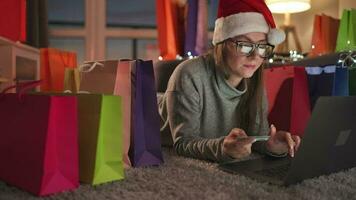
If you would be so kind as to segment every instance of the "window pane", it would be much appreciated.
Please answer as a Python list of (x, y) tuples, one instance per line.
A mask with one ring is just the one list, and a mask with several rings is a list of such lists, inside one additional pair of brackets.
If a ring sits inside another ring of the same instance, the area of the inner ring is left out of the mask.
[(120, 0), (107, 0), (106, 5), (107, 14), (106, 18), (107, 20), (106, 24), (110, 27), (137, 27), (156, 28), (156, 0), (124, 0), (126, 1)]
[(154, 62), (158, 61), (159, 53), (160, 55), (159, 48), (157, 42), (157, 40), (153, 39), (141, 39), (137, 40), (137, 58), (145, 60), (153, 60), (153, 62)]
[(133, 43), (131, 39), (107, 39), (106, 44), (107, 48), (106, 59), (132, 59), (133, 57), (132, 53), (133, 49), (132, 43), (133, 45)]
[(217, 17), (218, 4), (218, 0), (208, 0), (208, 26), (209, 30), (214, 30), (215, 22), (215, 21)]
[(85, 5), (84, 0), (48, 0), (48, 16), (49, 26), (52, 27), (84, 27), (85, 11)]
[(76, 52), (77, 54), (77, 60), (78, 66), (82, 64), (84, 62), (85, 58), (85, 41), (84, 39), (76, 38), (50, 38), (50, 47), (56, 48), (68, 51)]

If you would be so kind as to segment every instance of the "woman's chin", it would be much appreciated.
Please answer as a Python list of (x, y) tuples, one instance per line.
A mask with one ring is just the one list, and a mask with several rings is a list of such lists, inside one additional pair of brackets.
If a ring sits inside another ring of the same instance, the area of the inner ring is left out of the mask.
[(243, 78), (251, 78), (253, 75), (255, 71), (251, 70), (244, 70), (241, 74)]

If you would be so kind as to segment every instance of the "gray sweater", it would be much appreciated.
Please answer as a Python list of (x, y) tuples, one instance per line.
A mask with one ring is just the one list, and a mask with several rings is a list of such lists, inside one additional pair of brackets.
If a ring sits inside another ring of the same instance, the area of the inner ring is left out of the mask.
[[(201, 56), (182, 63), (176, 68), (171, 77), (168, 84), (167, 90), (159, 102), (159, 110), (161, 117), (161, 134), (172, 134), (175, 151), (180, 155), (201, 159), (221, 162), (233, 159), (222, 152), (222, 144), (225, 136), (234, 128), (238, 128), (238, 114), (239, 110), (238, 105), (242, 96), (246, 91), (245, 81), (241, 90), (231, 87), (224, 78), (223, 74), (216, 68), (214, 62), (209, 62), (206, 57)], [(257, 135), (266, 135), (270, 132), (267, 120), (267, 101), (264, 95), (263, 119), (261, 120), (256, 116), (256, 123), (252, 131), (245, 133), (250, 136)], [(265, 144), (256, 144), (260, 150)], [(259, 123), (262, 123), (261, 129), (259, 132)]]

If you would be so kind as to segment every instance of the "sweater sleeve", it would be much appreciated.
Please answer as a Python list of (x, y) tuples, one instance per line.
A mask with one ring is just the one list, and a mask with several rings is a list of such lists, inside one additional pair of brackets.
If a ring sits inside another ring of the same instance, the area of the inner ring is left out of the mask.
[(170, 92), (167, 97), (168, 112), (168, 116), (170, 124), (171, 131), (174, 143), (174, 147), (178, 155), (200, 159), (215, 161), (216, 162), (227, 161), (232, 159), (222, 151), (223, 147), (223, 143), (224, 137), (216, 138), (203, 138), (199, 136), (200, 122), (200, 114), (199, 105), (196, 99), (190, 96), (176, 92)]

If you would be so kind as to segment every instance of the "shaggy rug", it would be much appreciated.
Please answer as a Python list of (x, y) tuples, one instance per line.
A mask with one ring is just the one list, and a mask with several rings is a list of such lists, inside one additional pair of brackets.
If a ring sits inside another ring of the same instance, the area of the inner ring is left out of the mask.
[(299, 184), (288, 187), (281, 187), (265, 183), (258, 182), (243, 176), (229, 174), (218, 169), (217, 164), (198, 160), (180, 157), (175, 154), (172, 149), (163, 148), (165, 162), (161, 167), (134, 168), (126, 170), (124, 180), (105, 184), (94, 187), (82, 184), (76, 191), (65, 192), (42, 198), (39, 198), (10, 186), (0, 181), (0, 200), (20, 200), (24, 199), (34, 200), (42, 199), (61, 200), (78, 199), (82, 200), (125, 199), (133, 199), (137, 200), (152, 199), (256, 199), (328, 199), (356, 199), (356, 168), (330, 175), (307, 180)]

